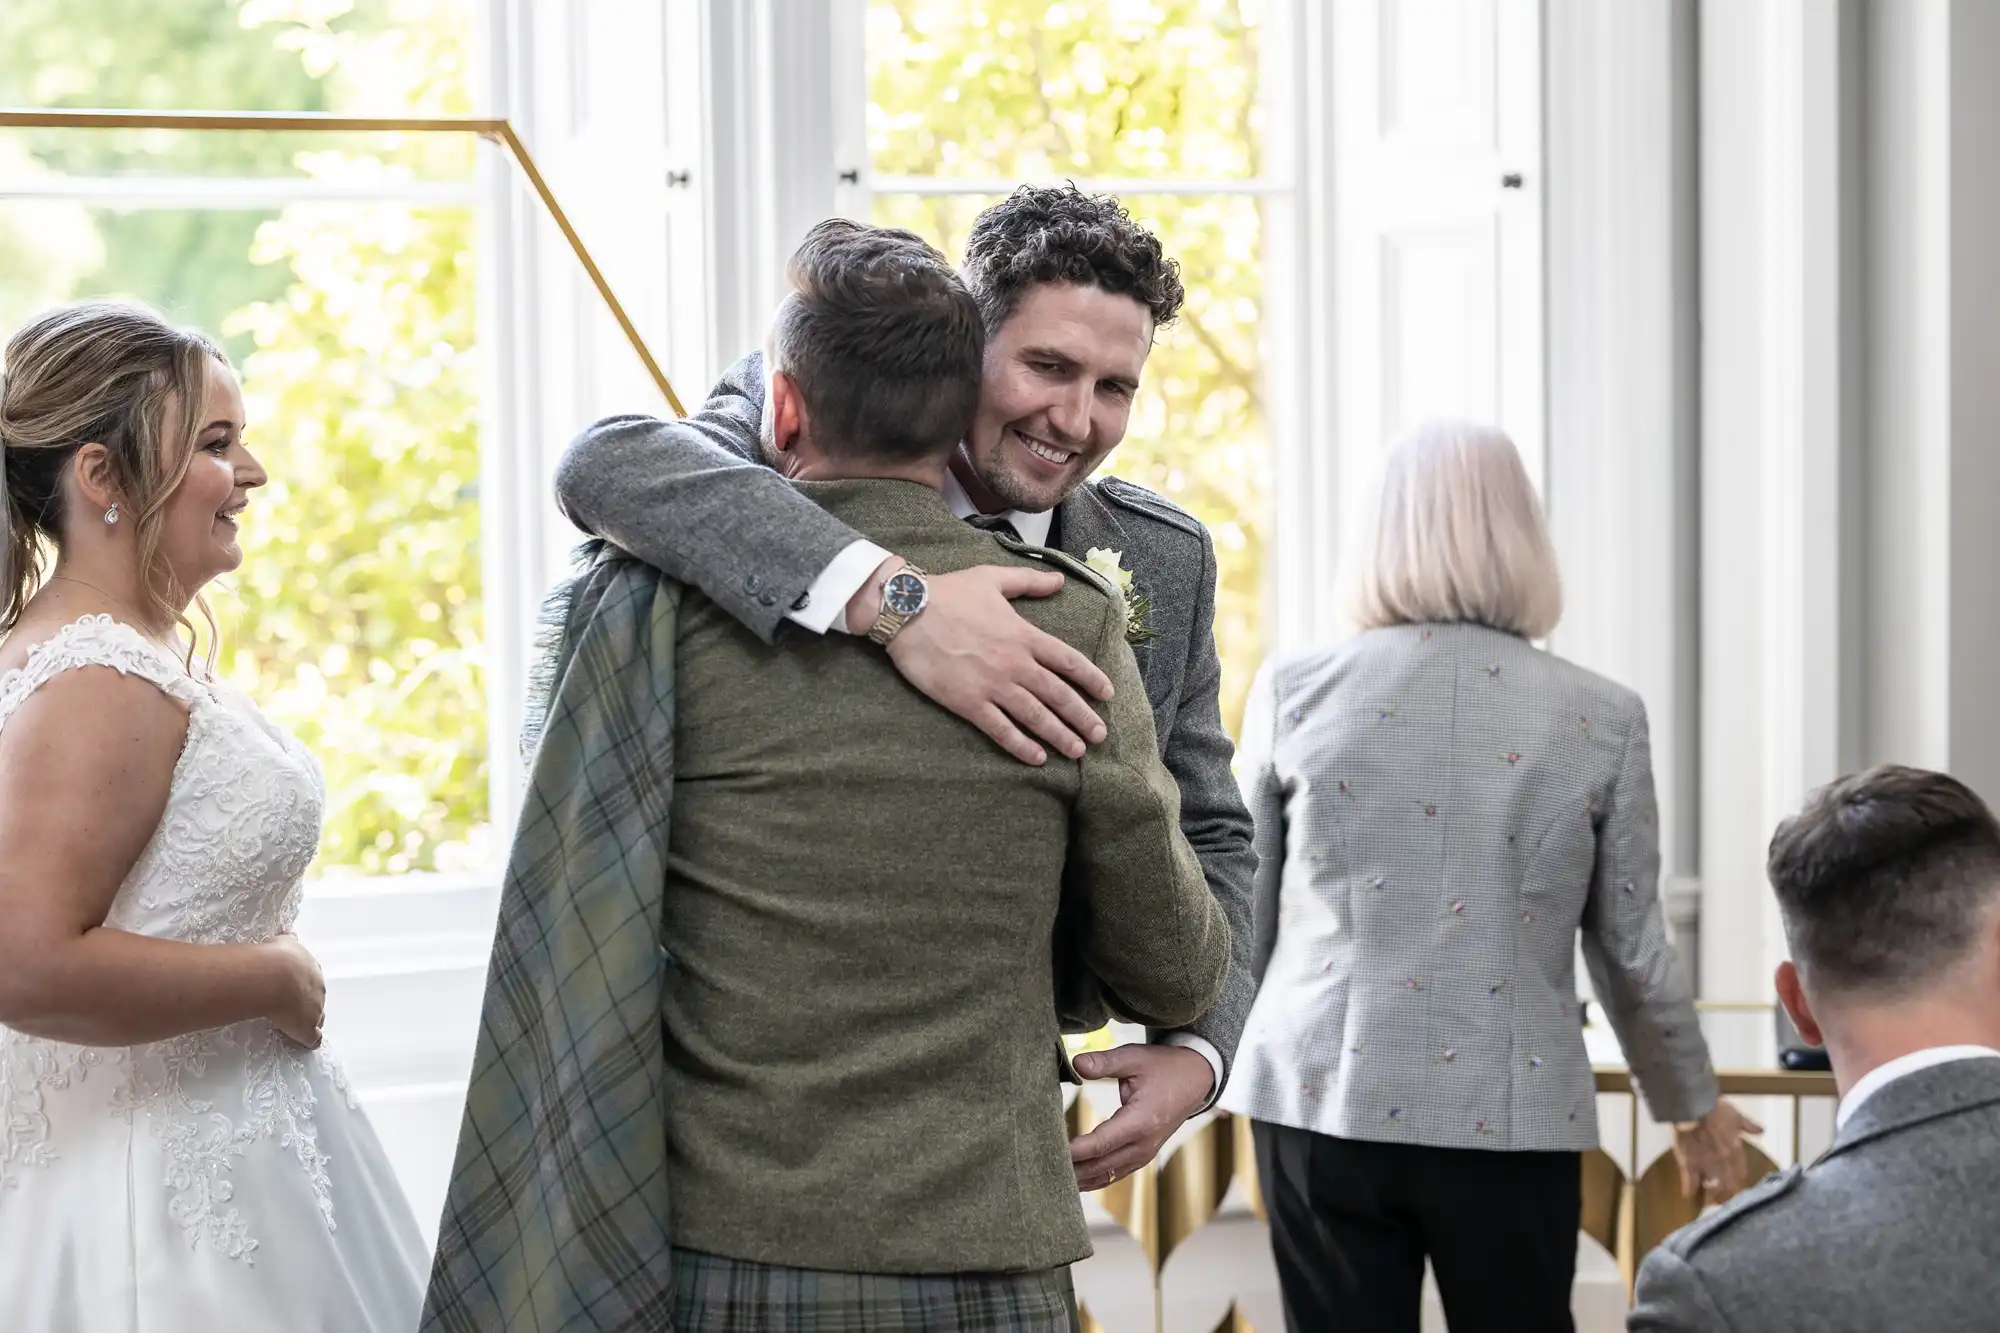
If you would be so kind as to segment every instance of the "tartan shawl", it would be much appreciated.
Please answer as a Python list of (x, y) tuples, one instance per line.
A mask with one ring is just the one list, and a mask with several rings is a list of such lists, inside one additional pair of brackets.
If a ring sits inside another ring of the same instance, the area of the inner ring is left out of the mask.
[(660, 938), (673, 771), (675, 644), (682, 585), (599, 541), (580, 549), (577, 569), (543, 608), (540, 664), (532, 681), (523, 748), (532, 752), (529, 785), (507, 867), (468, 1095), (421, 1328), (424, 1333), (493, 1333), (498, 1330), (671, 1330), (673, 1272), (663, 1098), (662, 997), (668, 963)]

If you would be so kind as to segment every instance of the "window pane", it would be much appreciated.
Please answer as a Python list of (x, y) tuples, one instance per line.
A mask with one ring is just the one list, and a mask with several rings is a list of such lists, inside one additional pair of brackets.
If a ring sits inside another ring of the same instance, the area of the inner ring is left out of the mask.
[(244, 382), (251, 445), (272, 477), (243, 518), (245, 566), (209, 591), (223, 634), (220, 668), (320, 756), (331, 797), (320, 870), (371, 873), (475, 869), (489, 864), (484, 635), (482, 607), (472, 215), (469, 210), (342, 204), (293, 205), (276, 214), (152, 211), (115, 214), (69, 205), (0, 205), (0, 274), (38, 274), (31, 301), (10, 287), (3, 297), (10, 328), (31, 309), (76, 295), (127, 295), (170, 307), (178, 318), (226, 335)]
[(1240, 178), (1260, 175), (1262, 123), (1257, 72), (1263, 3), (1254, 0), (870, 0), (866, 38), (869, 92), (868, 125), (872, 168), (883, 174), (1008, 179), (1077, 176)]
[[(58, 0), (7, 0), (0, 8), (0, 106), (299, 111), (387, 115), (470, 113), (471, 29), (475, 0)], [(76, 175), (296, 175), (335, 169), (314, 159), (344, 148), (425, 175), (464, 176), (469, 170), (473, 145), (459, 136), (399, 142), (319, 135), (189, 134), (155, 131), (41, 131), (0, 135), (0, 175), (30, 169)]]
[[(1126, 439), (1112, 455), (1105, 470), (1151, 488), (1191, 511), (1208, 527), (1216, 546), (1219, 574), (1216, 633), (1223, 664), (1223, 713), (1233, 734), (1239, 723), (1244, 695), (1262, 655), (1271, 456), (1260, 345), (1263, 303), (1261, 203), (1244, 196), (1133, 196), (1123, 201), (1136, 219), (1159, 236), (1168, 254), (1178, 260), (1188, 299), (1178, 322), (1161, 332), (1149, 359)], [(873, 222), (907, 228), (925, 236), (957, 262), (973, 219), (990, 197), (876, 195)]]

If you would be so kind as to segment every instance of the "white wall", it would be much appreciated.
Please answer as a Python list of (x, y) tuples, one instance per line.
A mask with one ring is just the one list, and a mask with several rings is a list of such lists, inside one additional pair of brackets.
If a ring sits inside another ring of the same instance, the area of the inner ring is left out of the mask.
[(2000, 800), (2000, 709), (1990, 683), (2000, 644), (2000, 523), (2000, 256), (2000, 7), (1983, 0), (1808, 0), (1756, 5), (1704, 0), (1701, 10), (1701, 307), (1702, 329), (1701, 839), (1704, 991), (1729, 998), (1768, 998), (1770, 968), (1785, 952), (1761, 866), (1770, 831), (1815, 785), (1871, 762), (1894, 760), (1948, 769)]
[(491, 883), (418, 876), (401, 881), (313, 886), (298, 933), (321, 961), (327, 980), (327, 1050), (344, 1064), (410, 1200), (426, 1240), (434, 1239), (453, 1158), (473, 1052), (499, 894)]
[(1952, 769), (1991, 802), (2000, 802), (2000, 691), (1995, 688), (1996, 666), (2000, 666), (2000, 603), (1995, 581), (2000, 572), (2000, 372), (2000, 6), (1984, 0), (1956, 0), (1950, 17), (1950, 213), (1952, 522)]
[(1548, 407), (1546, 492), (1549, 518), (1565, 575), (1565, 619), (1550, 641), (1555, 652), (1636, 688), (1648, 705), (1661, 813), (1661, 843), (1670, 909), (1689, 919), (1698, 868), (1698, 397), (1694, 106), (1694, 0), (1548, 0), (1545, 13)]
[(1947, 6), (1886, 2), (1869, 5), (1866, 22), (1869, 122), (1865, 140), (1866, 354), (1870, 371), (1867, 529), (1865, 745), (1871, 757), (1897, 757), (1907, 762), (1944, 765), (1950, 753), (1950, 275), (1950, 62)]
[(1732, 999), (1767, 999), (1783, 947), (1761, 868), (1771, 828), (1813, 787), (1837, 774), (1853, 721), (1842, 716), (1844, 603), (1840, 575), (1842, 531), (1843, 433), (1856, 427), (1843, 417), (1840, 333), (1852, 287), (1843, 285), (1840, 145), (1841, 11), (1837, 0), (1794, 0), (1768, 5), (1705, 0), (1700, 8), (1701, 222), (1701, 657), (1700, 856), (1703, 883), (1702, 976), (1706, 993)]
[(1996, 651), (2000, 651), (2000, 601), (1992, 593), (2000, 557), (2000, 318), (2000, 259), (1993, 245), (2000, 204), (2000, 7), (1971, 0), (1879, 0), (1868, 9), (1866, 50), (1870, 123), (1866, 146), (1869, 415), (1866, 749), (1869, 758), (1950, 768), (1992, 801), (2000, 799), (2000, 708), (1991, 685)]

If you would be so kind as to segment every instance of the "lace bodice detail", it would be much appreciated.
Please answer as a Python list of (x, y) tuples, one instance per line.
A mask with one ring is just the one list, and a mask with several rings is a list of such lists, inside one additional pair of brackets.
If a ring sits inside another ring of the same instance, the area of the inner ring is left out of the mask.
[(227, 685), (199, 682), (138, 632), (105, 616), (91, 616), (68, 626), (31, 651), (26, 666), (0, 676), (0, 730), (36, 690), (67, 670), (102, 665), (153, 683), (189, 709), (188, 733), (159, 828), (114, 901), (106, 925), (136, 933), (203, 943), (258, 942), (292, 929), (298, 914), (303, 876), (317, 851), (326, 795), (318, 763), (294, 738), (265, 719), (248, 699)]
[[(150, 682), (188, 709), (188, 731), (160, 823), (114, 900), (105, 925), (133, 933), (205, 944), (261, 942), (293, 928), (300, 910), (303, 878), (317, 850), (325, 803), (324, 780), (313, 756), (230, 686), (198, 680), (135, 630), (105, 615), (74, 622), (32, 649), (24, 666), (0, 675), (0, 731), (36, 691), (65, 671), (101, 665)], [(194, 1243), (208, 1242), (241, 1259), (256, 1248), (231, 1201), (228, 1168), (248, 1147), (275, 1136), (309, 1173), (329, 1225), (334, 1214), (313, 1124), (315, 1074), (346, 1091), (336, 1069), (283, 1039), (269, 1023), (258, 1021), (130, 1049), (102, 1050), (67, 1046), (0, 1029), (0, 1206), (19, 1171), (54, 1161), (61, 1151), (58, 1116), (53, 1127), (47, 1097), (108, 1076), (118, 1081), (109, 1104), (114, 1113), (145, 1116), (168, 1149), (170, 1209)]]

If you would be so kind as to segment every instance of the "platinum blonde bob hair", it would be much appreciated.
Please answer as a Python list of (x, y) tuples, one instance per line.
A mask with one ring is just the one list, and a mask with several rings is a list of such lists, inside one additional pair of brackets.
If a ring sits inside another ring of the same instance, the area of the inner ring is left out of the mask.
[(1412, 623), (1471, 622), (1533, 640), (1547, 636), (1561, 619), (1562, 593), (1559, 566), (1539, 500), (1512, 441), (1495, 427), (1442, 419), (1417, 426), (1398, 443), (1385, 461), (1376, 506), (1358, 527), (1341, 571), (1339, 604), (1345, 618), (1356, 631)]

